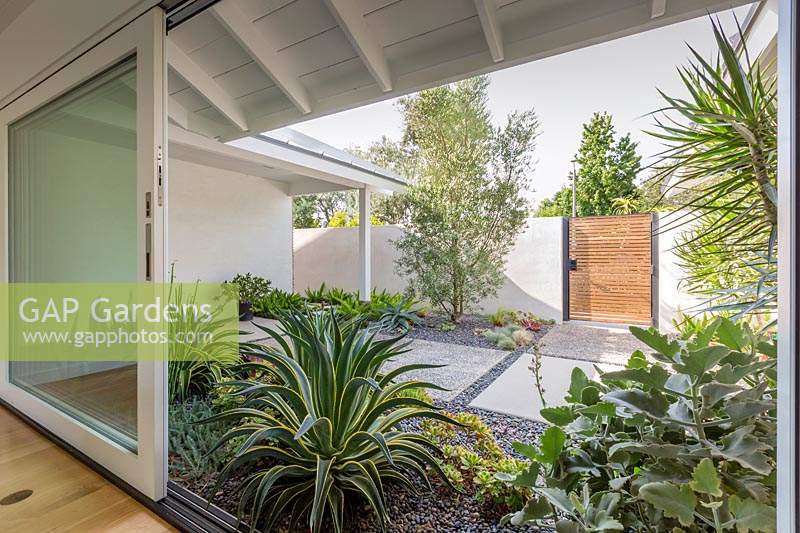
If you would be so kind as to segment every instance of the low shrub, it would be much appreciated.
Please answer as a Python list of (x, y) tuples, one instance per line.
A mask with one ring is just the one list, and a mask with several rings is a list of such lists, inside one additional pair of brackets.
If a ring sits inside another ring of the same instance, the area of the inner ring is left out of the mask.
[(498, 348), (506, 350), (514, 350), (520, 347), (528, 346), (533, 343), (534, 339), (533, 335), (526, 330), (516, 325), (511, 325), (499, 328), (485, 330), (482, 334), (486, 339), (495, 344)]
[(253, 302), (253, 310), (256, 315), (262, 317), (275, 319), (285, 313), (294, 313), (304, 311), (306, 304), (302, 296), (279, 289), (272, 289), (268, 294)]
[(514, 322), (517, 317), (517, 313), (514, 311), (500, 307), (493, 313), (487, 315), (487, 319), (496, 327), (503, 327)]
[(203, 424), (197, 424), (202, 420), (207, 419), (218, 413), (207, 401), (193, 400), (183, 403), (171, 404), (169, 410), (169, 474), (171, 479), (180, 479), (191, 482), (206, 482), (234, 456), (233, 446), (222, 447), (209, 454), (232, 425), (223, 421)]
[(650, 357), (635, 351), (625, 369), (602, 374), (599, 381), (590, 380), (579, 368), (574, 369), (565, 405), (541, 409), (541, 415), (554, 425), (546, 430), (537, 446), (515, 443), (515, 449), (531, 459), (525, 473), (514, 475), (498, 474), (498, 478), (512, 485), (531, 488), (533, 495), (522, 509), (504, 519), (516, 525), (532, 523), (565, 532), (614, 531), (746, 531), (775, 532), (776, 460), (776, 343), (774, 338), (756, 334), (747, 326), (718, 318), (686, 339), (673, 339), (654, 330), (630, 328), (635, 336), (654, 350)]
[(244, 401), (242, 405), (210, 418), (206, 422), (230, 420), (238, 424), (221, 439), (219, 446), (241, 436), (246, 440), (218, 475), (217, 488), (241, 468), (249, 472), (240, 485), (239, 519), (248, 519), (253, 528), (271, 531), (283, 512), (290, 512), (289, 531), (305, 520), (312, 532), (344, 530), (348, 512), (358, 500), (367, 500), (383, 530), (388, 520), (383, 485), (392, 480), (418, 495), (420, 487), (430, 490), (429, 471), (447, 480), (434, 455), (442, 452), (425, 436), (401, 430), (398, 424), (409, 419), (436, 419), (449, 424), (455, 421), (435, 410), (430, 403), (400, 394), (415, 389), (442, 389), (432, 383), (397, 380), (407, 372), (436, 365), (403, 366), (384, 374), (383, 364), (407, 350), (401, 336), (380, 341), (357, 321), (340, 321), (332, 310), (315, 313), (280, 314), (281, 332), (261, 327), (274, 341), (276, 346), (244, 344), (243, 353), (257, 361), (241, 365), (249, 379), (228, 383)]
[(267, 296), (270, 291), (271, 282), (262, 277), (255, 276), (248, 272), (245, 274), (238, 274), (231, 279), (230, 283), (238, 286), (239, 296), (239, 301), (253, 304), (263, 298)]
[[(483, 503), (487, 512), (498, 515), (522, 505), (531, 494), (529, 488), (522, 486), (513, 486), (497, 478), (498, 474), (516, 475), (527, 468), (527, 463), (506, 455), (497, 442), (493, 432), (477, 415), (470, 413), (447, 414), (461, 427), (437, 420), (425, 420), (421, 427), (423, 435), (440, 445), (443, 456), (442, 469), (451, 482)], [(466, 439), (457, 439), (459, 433), (465, 433)], [(467, 444), (453, 444), (458, 441)]]

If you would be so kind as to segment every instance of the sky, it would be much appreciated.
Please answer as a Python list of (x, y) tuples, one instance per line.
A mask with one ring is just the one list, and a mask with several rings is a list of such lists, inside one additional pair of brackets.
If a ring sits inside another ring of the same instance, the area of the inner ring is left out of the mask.
[[(659, 141), (643, 132), (652, 127), (653, 117), (648, 114), (662, 107), (663, 102), (656, 88), (671, 96), (684, 96), (686, 92), (676, 72), (676, 67), (687, 63), (690, 53), (687, 43), (704, 56), (711, 57), (716, 49), (708, 16), (692, 20), (495, 72), (490, 74), (489, 107), (496, 125), (505, 122), (505, 117), (514, 110), (535, 109), (540, 122), (540, 131), (535, 152), (536, 164), (533, 173), (531, 198), (536, 202), (551, 196), (567, 183), (567, 177), (580, 142), (582, 126), (594, 112), (609, 111), (618, 135), (630, 133), (633, 140), (639, 143), (638, 151), (645, 166), (662, 149)], [(341, 149), (356, 146), (367, 146), (384, 135), (397, 140), (403, 135), (401, 116), (393, 99), (293, 125), (295, 129)], [(736, 31), (733, 12), (741, 22), (748, 11), (745, 7), (721, 13), (720, 18), (729, 35)]]

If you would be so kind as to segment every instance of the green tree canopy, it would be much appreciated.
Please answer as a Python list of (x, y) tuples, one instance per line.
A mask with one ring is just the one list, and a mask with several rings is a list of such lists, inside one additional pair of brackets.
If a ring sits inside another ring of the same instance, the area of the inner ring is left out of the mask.
[(494, 127), (487, 106), (489, 78), (477, 77), (450, 85), (428, 90), (402, 99), (399, 104), (404, 120), (404, 153), (414, 154), (416, 175), (407, 192), (393, 198), (406, 228), (404, 236), (395, 243), (401, 255), (395, 265), (398, 272), (407, 278), (412, 289), (448, 313), (453, 320), (459, 320), (465, 311), (501, 286), (505, 258), (528, 215), (526, 193), (529, 189), (534, 144), (538, 129), (538, 120), (533, 110), (511, 113), (502, 126)]
[[(637, 144), (627, 134), (617, 139), (611, 115), (605, 112), (593, 114), (589, 122), (583, 125), (581, 144), (575, 158), (578, 167), (577, 176), (577, 215), (585, 216), (618, 214), (620, 204), (626, 204), (628, 208), (636, 203), (639, 193), (635, 180), (641, 168), (641, 157), (636, 153)], [(537, 211), (537, 216), (571, 216), (572, 211), (571, 186), (567, 186), (557, 192), (552, 199), (544, 200)]]

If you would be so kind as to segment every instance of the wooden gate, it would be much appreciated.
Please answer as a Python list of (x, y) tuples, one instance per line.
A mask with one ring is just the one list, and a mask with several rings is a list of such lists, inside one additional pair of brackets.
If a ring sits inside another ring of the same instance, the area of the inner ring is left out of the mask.
[(652, 325), (652, 214), (638, 214), (632, 215), (570, 218), (569, 226), (569, 319), (580, 320), (647, 325)]

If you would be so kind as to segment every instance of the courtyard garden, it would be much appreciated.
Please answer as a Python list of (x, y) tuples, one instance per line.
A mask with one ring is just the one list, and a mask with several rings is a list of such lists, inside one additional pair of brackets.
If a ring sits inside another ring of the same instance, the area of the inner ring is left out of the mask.
[[(533, 111), (511, 114), (503, 127), (494, 126), (485, 104), (487, 80), (479, 77), (402, 99), (408, 146), (396, 151), (398, 166), (416, 169), (410, 192), (387, 200), (382, 208), (405, 225), (397, 268), (408, 280), (409, 294), (374, 290), (369, 300), (332, 286), (292, 293), (273, 288), (268, 281), (245, 273), (231, 280), (243, 306), (245, 342), (224, 341), (200, 348), (206, 360), (170, 369), (170, 473), (173, 479), (235, 517), (253, 531), (554, 531), (569, 533), (616, 531), (679, 532), (775, 532), (776, 456), (775, 204), (775, 81), (735, 50), (716, 24), (712, 24), (721, 56), (714, 65), (695, 53), (693, 64), (680, 72), (690, 99), (665, 97), (666, 105), (685, 121), (657, 121), (657, 134), (670, 147), (653, 170), (656, 181), (667, 176), (683, 190), (679, 199), (700, 224), (686, 231), (681, 253), (692, 289), (708, 298), (704, 307), (680, 317), (670, 333), (634, 326), (614, 337), (627, 353), (606, 358), (595, 327), (587, 335), (524, 311), (501, 309), (487, 316), (474, 311), (484, 296), (498, 293), (505, 258), (528, 215), (525, 194), (538, 123)], [(489, 406), (503, 396), (526, 402), (521, 413)], [(576, 350), (568, 341), (581, 338), (585, 344)]]

